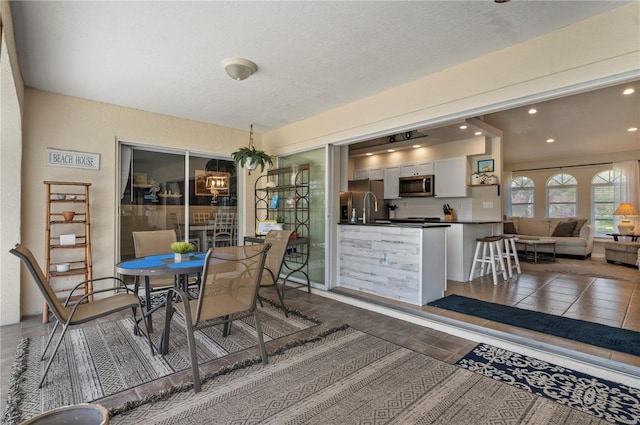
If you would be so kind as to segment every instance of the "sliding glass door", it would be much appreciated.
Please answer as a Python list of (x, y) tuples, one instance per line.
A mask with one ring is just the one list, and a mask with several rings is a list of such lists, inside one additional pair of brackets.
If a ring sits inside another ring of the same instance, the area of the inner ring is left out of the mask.
[(227, 160), (181, 151), (157, 149), (136, 146), (122, 143), (121, 148), (120, 175), (120, 259), (135, 258), (132, 231), (174, 230), (178, 240), (193, 242), (198, 251), (204, 251), (210, 246), (221, 243), (213, 240), (217, 217), (222, 216), (233, 218), (231, 236), (225, 240), (223, 244), (236, 244), (238, 239), (237, 234), (237, 182), (234, 162)]

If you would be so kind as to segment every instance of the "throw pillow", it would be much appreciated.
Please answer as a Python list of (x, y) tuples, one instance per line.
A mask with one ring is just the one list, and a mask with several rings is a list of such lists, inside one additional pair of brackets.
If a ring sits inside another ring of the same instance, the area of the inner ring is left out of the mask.
[(558, 223), (553, 232), (552, 236), (557, 237), (572, 237), (575, 228), (577, 224), (577, 221), (573, 220), (571, 221)]
[(512, 222), (505, 222), (503, 225), (503, 232), (506, 234), (517, 234), (517, 230), (514, 223)]
[(582, 228), (585, 224), (587, 220), (588, 219), (576, 219), (577, 223), (573, 232), (573, 237), (578, 237), (580, 236), (580, 232)]

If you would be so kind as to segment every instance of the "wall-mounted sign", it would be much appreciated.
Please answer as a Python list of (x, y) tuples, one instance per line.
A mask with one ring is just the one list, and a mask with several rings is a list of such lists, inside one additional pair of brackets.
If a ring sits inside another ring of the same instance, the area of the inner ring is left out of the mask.
[(100, 154), (88, 153), (72, 151), (67, 151), (47, 148), (47, 165), (71, 168), (78, 168), (94, 170), (100, 170)]

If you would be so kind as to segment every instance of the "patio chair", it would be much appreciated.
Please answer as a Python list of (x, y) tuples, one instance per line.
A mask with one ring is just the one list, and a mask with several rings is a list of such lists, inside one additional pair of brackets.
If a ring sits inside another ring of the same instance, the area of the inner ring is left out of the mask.
[[(38, 264), (30, 250), (19, 243), (9, 252), (20, 258), (31, 274), (55, 318), (56, 322), (44, 348), (41, 358), (43, 361), (59, 324), (63, 323), (62, 332), (54, 347), (39, 384), (39, 388), (41, 388), (55, 356), (69, 326), (81, 324), (118, 312), (131, 308), (138, 335), (142, 334), (138, 326), (137, 309), (142, 309), (138, 296), (120, 279), (116, 277), (104, 277), (90, 280), (94, 282), (106, 280), (113, 280), (117, 286), (98, 290), (84, 294), (74, 301), (70, 301), (76, 291), (87, 283), (87, 281), (80, 282), (71, 290), (64, 303), (60, 302), (41, 268)], [(86, 302), (96, 294), (120, 290), (125, 292), (97, 299), (95, 297), (92, 302)], [(148, 328), (145, 333), (153, 357), (154, 353)]]
[(277, 283), (283, 265), (288, 243), (293, 233), (291, 230), (270, 230), (265, 237), (264, 243), (271, 243), (271, 248), (268, 253), (265, 264), (265, 271), (262, 276), (260, 287), (274, 286), (280, 302), (286, 317), (288, 317), (288, 312), (283, 299), (283, 294), (278, 287)]
[[(199, 392), (201, 388), (194, 334), (195, 330), (223, 324), (223, 337), (228, 335), (230, 322), (253, 315), (261, 357), (264, 365), (268, 362), (260, 321), (256, 306), (259, 283), (262, 277), (266, 257), (271, 245), (266, 243), (259, 245), (251, 245), (214, 249), (209, 249), (205, 257), (199, 289), (199, 298), (191, 299), (181, 289), (173, 288), (167, 292), (166, 302), (165, 325), (161, 346), (161, 354), (167, 354), (169, 343), (170, 323), (174, 312), (182, 317), (184, 321), (194, 381), (194, 391)], [(174, 293), (183, 302), (173, 303)]]

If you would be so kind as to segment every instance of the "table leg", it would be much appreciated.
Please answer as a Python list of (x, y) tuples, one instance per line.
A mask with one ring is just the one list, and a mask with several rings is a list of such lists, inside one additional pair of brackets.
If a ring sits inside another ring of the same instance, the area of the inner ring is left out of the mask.
[(538, 258), (537, 248), (537, 244), (534, 244), (534, 264), (537, 264)]
[(150, 281), (148, 275), (144, 277), (145, 283), (145, 303), (146, 313), (143, 313), (143, 319), (146, 314), (147, 325), (149, 332), (153, 332), (151, 312), (152, 308), (150, 294), (151, 291), (150, 286)]
[(551, 244), (553, 245), (553, 261), (556, 262), (556, 245), (555, 243)]

